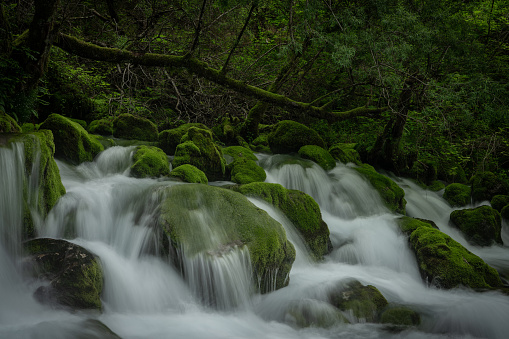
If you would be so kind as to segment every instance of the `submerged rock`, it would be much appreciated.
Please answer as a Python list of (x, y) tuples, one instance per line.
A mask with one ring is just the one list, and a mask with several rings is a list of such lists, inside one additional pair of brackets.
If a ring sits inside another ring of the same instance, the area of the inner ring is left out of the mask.
[(144, 178), (148, 177), (150, 178), (166, 176), (170, 173), (169, 166), (169, 162), (166, 154), (159, 148), (152, 146), (137, 146), (134, 152), (133, 157), (134, 164), (130, 167), (130, 172), (133, 177), (140, 178)]
[(113, 134), (116, 138), (129, 139), (149, 141), (158, 141), (158, 132), (157, 127), (154, 123), (147, 119), (129, 114), (125, 113), (120, 115), (113, 120)]
[(36, 278), (49, 281), (49, 285), (39, 287), (35, 293), (35, 297), (43, 303), (57, 304), (75, 309), (96, 309), (100, 310), (102, 306), (100, 298), (103, 285), (103, 276), (99, 259), (91, 253), (82, 247), (64, 240), (44, 238), (27, 241), (24, 246), (29, 257), (32, 273)]
[(319, 146), (313, 145), (306, 145), (299, 149), (298, 153), (302, 158), (311, 160), (320, 165), (326, 172), (332, 169), (336, 166), (336, 162), (330, 153), (326, 150)]
[(173, 129), (165, 130), (159, 133), (159, 147), (165, 152), (169, 155), (174, 155), (177, 147), (181, 142), (182, 137), (186, 134), (191, 127), (194, 127), (207, 130), (209, 129), (206, 126), (200, 123), (188, 123)]
[(323, 221), (320, 209), (318, 205), (312, 197), (301, 191), (287, 189), (280, 184), (266, 183), (253, 183), (234, 187), (233, 189), (247, 196), (258, 198), (262, 199), (280, 209), (294, 225), (301, 235), (308, 246), (313, 257), (318, 260), (322, 260), (324, 255), (332, 252), (332, 245), (329, 237), (330, 233), (327, 224)]
[(165, 190), (158, 223), (164, 233), (170, 241), (166, 246), (168, 251), (181, 254), (172, 256), (177, 266), (182, 267), (182, 255), (189, 258), (201, 254), (208, 254), (221, 253), (224, 248), (247, 246), (254, 275), (253, 284), (263, 293), (286, 286), (289, 281), (289, 273), (295, 257), (295, 250), (293, 246), (287, 239), (283, 227), (264, 211), (258, 208), (250, 202), (242, 194), (229, 190), (211, 186), (198, 184), (188, 184), (169, 187)]
[(208, 180), (204, 172), (192, 165), (184, 164), (174, 169), (170, 172), (170, 176), (177, 178), (185, 182), (192, 183), (197, 183), (208, 184)]
[(461, 206), (465, 206), (471, 202), (471, 190), (470, 186), (458, 183), (454, 183), (447, 186), (444, 191), (443, 197), (452, 207)]
[(481, 206), (476, 208), (459, 210), (453, 211), (450, 216), (450, 219), (454, 225), (458, 227), (466, 236), (468, 241), (474, 245), (485, 246), (489, 246), (496, 242), (497, 243), (502, 244), (501, 233), (501, 217), (498, 211), (489, 206)]
[(278, 153), (288, 153), (297, 152), (302, 146), (309, 145), (316, 145), (324, 148), (326, 147), (325, 143), (318, 133), (304, 125), (291, 120), (284, 120), (275, 125), (274, 129), (269, 135), (268, 140), (271, 151), (275, 154)]

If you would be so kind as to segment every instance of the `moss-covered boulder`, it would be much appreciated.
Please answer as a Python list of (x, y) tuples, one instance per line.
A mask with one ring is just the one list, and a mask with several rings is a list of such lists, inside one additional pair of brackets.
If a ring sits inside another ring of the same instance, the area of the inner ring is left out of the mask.
[(101, 309), (101, 302), (100, 297), (103, 286), (103, 276), (100, 262), (98, 258), (82, 247), (64, 240), (43, 238), (28, 241), (24, 245), (25, 250), (28, 255), (33, 275), (38, 278), (49, 281), (49, 285), (45, 285), (38, 288), (35, 293), (35, 297), (41, 302), (52, 304), (56, 303), (74, 309)]
[(207, 176), (209, 181), (220, 180), (225, 179), (226, 162), (223, 156), (221, 149), (215, 145), (211, 131), (194, 127), (190, 127), (181, 140), (181, 144), (178, 144), (173, 162), (173, 166), (176, 167), (186, 164), (190, 164), (202, 170)]
[(472, 186), (472, 198), (474, 202), (487, 200), (490, 201), (496, 195), (505, 195), (509, 194), (509, 186), (508, 182), (502, 179), (497, 177), (494, 173), (486, 171), (475, 175), (471, 180)]
[(299, 328), (315, 327), (320, 328), (330, 328), (330, 327), (349, 322), (339, 310), (333, 306), (325, 302), (312, 299), (300, 299), (290, 303), (285, 315), (285, 322), (294, 327)]
[(302, 158), (314, 161), (316, 163), (322, 167), (322, 168), (327, 171), (332, 169), (336, 166), (336, 162), (328, 151), (319, 146), (313, 145), (306, 145), (299, 149), (298, 153)]
[(387, 177), (378, 173), (373, 167), (367, 164), (362, 164), (364, 165), (354, 168), (357, 171), (370, 182), (373, 187), (377, 190), (388, 209), (394, 212), (405, 214), (406, 201), (404, 198), (405, 193), (394, 181)]
[(244, 158), (239, 158), (229, 165), (231, 176), (231, 181), (240, 184), (247, 184), (255, 182), (261, 182), (265, 181), (266, 177), (266, 173), (264, 169), (258, 165), (255, 161)]
[(271, 153), (268, 140), (268, 134), (264, 133), (265, 134), (260, 134), (258, 137), (253, 140), (250, 146), (250, 148), (257, 152), (267, 153)]
[(500, 212), (501, 212), (504, 207), (509, 204), (509, 195), (497, 195), (493, 197), (490, 203), (492, 207), (493, 208)]
[(174, 251), (182, 254), (173, 256), (176, 265), (182, 268), (182, 255), (188, 258), (201, 254), (210, 255), (219, 255), (243, 246), (247, 246), (254, 275), (253, 284), (263, 293), (286, 286), (289, 281), (288, 275), (295, 258), (295, 250), (293, 246), (287, 239), (283, 227), (265, 212), (254, 205), (242, 194), (229, 190), (212, 186), (197, 184), (187, 184), (168, 187), (164, 193), (158, 224), (170, 241), (168, 248), (170, 254)]
[(269, 183), (253, 183), (232, 188), (246, 196), (259, 198), (273, 205), (282, 211), (293, 224), (302, 236), (309, 248), (313, 257), (318, 260), (323, 259), (324, 255), (332, 252), (332, 245), (329, 237), (330, 233), (327, 224), (323, 221), (320, 209), (318, 205), (312, 197), (300, 191), (287, 189), (281, 185)]
[(329, 152), (335, 160), (339, 161), (344, 164), (351, 163), (358, 164), (356, 165), (361, 165), (362, 163), (359, 153), (355, 149), (356, 143), (340, 143), (334, 145), (330, 147)]
[(415, 254), (422, 278), (432, 285), (442, 288), (448, 289), (460, 286), (466, 286), (472, 288), (485, 288), (498, 287), (502, 285), (499, 275), (496, 270), (488, 265), (480, 258), (469, 251), (449, 236), (434, 228), (432, 225), (421, 220), (409, 221), (413, 218), (403, 217), (398, 220), (398, 223), (404, 232), (409, 235), (409, 243)]
[(15, 120), (0, 109), (0, 133), (21, 133), (21, 129), (20, 127)]
[(55, 156), (63, 158), (75, 164), (78, 164), (87, 161), (93, 161), (94, 157), (105, 148), (80, 125), (58, 114), (52, 114), (40, 125), (39, 130), (46, 129), (52, 131), (55, 145)]
[(207, 130), (208, 128), (204, 125), (200, 123), (190, 123), (179, 126), (178, 128), (164, 130), (159, 133), (159, 147), (169, 155), (174, 155), (176, 151), (176, 148), (181, 142), (182, 137), (188, 132), (189, 128), (194, 127)]
[(149, 141), (158, 141), (158, 131), (157, 127), (154, 123), (149, 120), (145, 118), (135, 116), (131, 114), (127, 114), (120, 115), (113, 120), (113, 134), (116, 138), (129, 139)]
[(113, 124), (111, 120), (107, 119), (101, 119), (97, 120), (93, 120), (88, 126), (88, 132), (92, 134), (96, 134), (105, 136), (109, 136), (113, 135)]
[(169, 162), (166, 154), (159, 148), (152, 146), (143, 146), (137, 146), (133, 153), (133, 164), (130, 169), (130, 175), (137, 178), (156, 177), (166, 176), (170, 174), (169, 166)]
[[(230, 146), (228, 147), (222, 148), (223, 157), (224, 156), (228, 163), (232, 162), (240, 158), (244, 158), (248, 160), (258, 161), (256, 160), (258, 160), (256, 156), (254, 155), (253, 151), (245, 147), (239, 146)], [(228, 161), (228, 157), (232, 158), (230, 159), (232, 160)]]
[(304, 125), (290, 120), (284, 120), (275, 125), (274, 129), (269, 135), (268, 139), (270, 148), (273, 153), (296, 153), (302, 146), (309, 145), (316, 145), (324, 148), (326, 147), (325, 143), (318, 133)]
[(458, 183), (454, 183), (447, 186), (444, 191), (443, 197), (452, 207), (459, 206), (465, 206), (471, 202), (471, 190), (470, 186)]
[(506, 220), (509, 220), (509, 204), (507, 205), (506, 206), (502, 208), (501, 213), (501, 217)]
[[(27, 176), (31, 174), (38, 178), (38, 184), (36, 197), (37, 201), (28, 202), (25, 198), (23, 209), (24, 216), (23, 225), (23, 238), (27, 239), (35, 236), (34, 222), (31, 214), (29, 205), (37, 210), (41, 217), (45, 218), (49, 212), (57, 202), (60, 197), (66, 193), (65, 189), (61, 181), (60, 173), (57, 165), (54, 159), (55, 148), (52, 131), (47, 130), (39, 130), (41, 131), (17, 135), (9, 140), (9, 143), (19, 142), (23, 143), (25, 163), (25, 173)], [(24, 187), (23, 191), (27, 192), (29, 187)], [(33, 169), (37, 169), (38, 173), (33, 173)]]
[(208, 184), (208, 179), (204, 172), (192, 165), (185, 164), (173, 169), (170, 173), (170, 176), (177, 178), (185, 182), (192, 183), (197, 183)]
[(358, 280), (350, 280), (346, 281), (341, 281), (330, 291), (328, 296), (330, 304), (342, 311), (351, 311), (356, 321), (377, 322), (383, 309), (388, 305), (387, 301), (377, 288), (371, 285), (362, 285)]
[(434, 181), (433, 181), (427, 186), (427, 190), (428, 189), (435, 192), (439, 191), (446, 188), (445, 184), (441, 181), (437, 180)]
[(393, 326), (407, 327), (412, 326), (416, 326), (420, 325), (421, 321), (420, 315), (416, 311), (404, 306), (390, 306), (381, 314), (380, 323), (387, 324)]
[(476, 208), (459, 210), (453, 211), (450, 216), (452, 223), (461, 230), (469, 242), (475, 245), (482, 246), (489, 246), (495, 243), (502, 244), (501, 233), (501, 217), (498, 211), (489, 206), (481, 206)]

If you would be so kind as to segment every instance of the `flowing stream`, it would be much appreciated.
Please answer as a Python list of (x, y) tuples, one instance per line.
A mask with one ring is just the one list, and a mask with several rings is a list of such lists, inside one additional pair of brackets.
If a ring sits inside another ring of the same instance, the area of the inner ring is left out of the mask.
[[(386, 210), (376, 191), (348, 165), (341, 164), (327, 173), (311, 162), (284, 156), (258, 155), (260, 165), (266, 169), (267, 181), (306, 192), (316, 200), (329, 227), (334, 250), (320, 263), (313, 262), (292, 224), (277, 210), (261, 201), (250, 199), (285, 227), (289, 240), (295, 245), (297, 257), (290, 274), (288, 287), (260, 296), (252, 290), (249, 253), (243, 248), (231, 248), (220, 256), (202, 255), (183, 259), (184, 276), (171, 263), (159, 256), (158, 234), (151, 227), (160, 199), (156, 188), (181, 184), (173, 181), (130, 178), (131, 147), (112, 147), (100, 154), (94, 162), (73, 166), (57, 161), (66, 193), (45, 219), (36, 221), (38, 236), (66, 239), (84, 247), (100, 257), (104, 273), (103, 313), (82, 311), (72, 313), (39, 304), (32, 296), (39, 284), (23, 275), (21, 241), (23, 193), (24, 173), (23, 145), (13, 144), (10, 148), (0, 147), (0, 338), (104, 338), (106, 333), (97, 325), (100, 321), (122, 338), (507, 338), (509, 334), (509, 297), (495, 292), (478, 293), (468, 289), (442, 290), (427, 286), (421, 279), (414, 256), (394, 221), (398, 216)], [(350, 323), (341, 323), (329, 328), (298, 328), (287, 309), (304, 305), (322, 315), (332, 311), (326, 301), (328, 290), (352, 278), (377, 287), (390, 303), (406, 305), (418, 311), (422, 318), (421, 326), (400, 332), (390, 332), (383, 325), (366, 323), (347, 314)], [(509, 249), (505, 245), (480, 248), (469, 245), (459, 232), (447, 224), (452, 208), (436, 193), (423, 190), (408, 180), (395, 178), (406, 193), (408, 215), (435, 221), (440, 228), (501, 272), (509, 272)], [(216, 236), (207, 227), (207, 211), (196, 211), (196, 221), (212, 241)], [(508, 225), (504, 222), (504, 240), (507, 245)]]

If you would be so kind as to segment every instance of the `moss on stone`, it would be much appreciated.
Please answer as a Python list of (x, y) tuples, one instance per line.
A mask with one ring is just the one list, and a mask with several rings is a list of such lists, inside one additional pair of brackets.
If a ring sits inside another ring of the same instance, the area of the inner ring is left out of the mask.
[(301, 328), (313, 327), (318, 328), (328, 328), (340, 324), (349, 323), (345, 316), (336, 308), (331, 305), (324, 302), (312, 299), (299, 299), (301, 300), (296, 300), (290, 304), (286, 312), (285, 319), (287, 323), (296, 327)]
[(509, 194), (509, 186), (508, 182), (502, 179), (497, 177), (494, 173), (486, 171), (475, 175), (471, 180), (472, 186), (472, 198), (474, 202), (483, 201), (488, 200), (489, 201), (496, 195), (505, 195)]
[(169, 166), (169, 162), (166, 154), (159, 148), (152, 146), (137, 146), (133, 154), (133, 158), (134, 164), (131, 166), (130, 171), (131, 176), (138, 178), (155, 177), (166, 176), (170, 173)]
[(328, 151), (319, 146), (313, 145), (306, 145), (299, 149), (298, 153), (302, 158), (314, 161), (316, 163), (321, 166), (324, 170), (328, 171), (332, 169), (336, 166), (336, 162)]
[(501, 233), (501, 217), (498, 211), (489, 206), (481, 206), (476, 208), (459, 210), (453, 211), (450, 216), (451, 222), (463, 232), (470, 243), (481, 246), (491, 246), (494, 242), (502, 244)]
[(176, 151), (176, 148), (181, 142), (182, 137), (186, 134), (190, 127), (195, 127), (207, 130), (208, 128), (204, 125), (200, 123), (189, 123), (180, 126), (177, 128), (165, 130), (159, 133), (159, 148), (160, 148), (169, 155), (174, 155)]
[(460, 286), (465, 286), (473, 288), (484, 288), (497, 287), (503, 285), (496, 270), (485, 263), (482, 259), (470, 252), (460, 244), (447, 235), (432, 227), (425, 226), (418, 227), (409, 235), (409, 242), (411, 247), (415, 253), (421, 275), (429, 283), (438, 287), (448, 289)]
[(442, 181), (436, 180), (430, 183), (427, 188), (432, 191), (436, 192), (441, 190), (445, 188), (446, 187), (444, 183)]
[(492, 198), (491, 203), (492, 208), (496, 209), (497, 211), (501, 212), (503, 208), (504, 207), (509, 204), (509, 195), (497, 195)]
[(268, 139), (270, 148), (273, 153), (288, 153), (297, 152), (302, 146), (309, 145), (316, 145), (324, 148), (326, 147), (325, 143), (318, 133), (304, 125), (290, 120), (284, 120), (277, 124), (269, 135)]
[(458, 183), (454, 183), (447, 186), (444, 191), (443, 197), (452, 207), (459, 206), (465, 206), (471, 202), (471, 190), (470, 186)]
[(24, 123), (21, 127), (23, 133), (27, 133), (35, 131), (37, 131), (39, 127), (38, 125), (31, 123)]
[(504, 219), (509, 220), (509, 204), (507, 205), (506, 206), (502, 208), (501, 213), (501, 217)]
[(233, 161), (242, 158), (249, 160), (257, 161), (258, 159), (257, 158), (251, 150), (245, 147), (239, 146), (231, 146), (223, 148), (222, 147), (222, 152), (225, 157), (227, 156), (231, 156), (233, 160)]
[(141, 140), (148, 141), (158, 141), (158, 133), (157, 126), (151, 121), (147, 119), (141, 117), (137, 117), (131, 114), (125, 114), (120, 115), (113, 120), (113, 135), (118, 138), (127, 139)]
[(354, 168), (357, 171), (367, 179), (371, 184), (379, 193), (382, 199), (390, 210), (398, 213), (405, 214), (406, 201), (404, 198), (404, 190), (399, 187), (394, 181), (387, 177), (378, 173), (373, 167), (367, 164), (363, 164), (362, 166)]
[(11, 117), (1, 110), (0, 111), (0, 133), (21, 133), (21, 129), (17, 122)]
[(111, 120), (107, 119), (100, 119), (98, 120), (94, 120), (89, 124), (88, 128), (88, 132), (92, 134), (97, 134), (105, 136), (109, 136), (113, 135), (113, 124)]
[[(188, 184), (168, 187), (164, 193), (159, 220), (159, 225), (170, 240), (171, 248), (184, 253), (188, 258), (200, 253), (207, 253), (211, 255), (229, 248), (247, 246), (249, 251), (257, 288), (263, 293), (286, 286), (289, 281), (288, 275), (295, 257), (295, 250), (293, 246), (287, 239), (283, 227), (264, 211), (256, 207), (241, 194), (229, 190), (211, 186), (198, 184)], [(179, 256), (174, 256), (175, 263), (180, 266)]]
[(329, 237), (330, 233), (327, 224), (323, 221), (320, 209), (318, 205), (311, 196), (297, 190), (290, 190), (278, 184), (264, 183), (259, 182), (233, 187), (233, 189), (247, 196), (261, 199), (273, 205), (282, 211), (293, 224), (300, 233), (308, 246), (313, 257), (318, 260), (322, 260), (324, 255), (332, 252), (332, 245)]
[(419, 314), (415, 311), (406, 307), (402, 306), (398, 306), (394, 307), (390, 307), (382, 313), (380, 322), (384, 324), (388, 324), (400, 326), (418, 326), (421, 322), (421, 318)]
[(264, 169), (258, 165), (255, 161), (244, 158), (239, 158), (229, 165), (230, 170), (231, 174), (231, 181), (240, 184), (247, 184), (255, 182), (263, 182), (266, 178), (266, 174)]
[(87, 122), (83, 120), (74, 118), (67, 118), (70, 120), (74, 122), (79, 124), (81, 126), (86, 130), (87, 130)]
[(73, 309), (101, 309), (102, 306), (100, 298), (103, 286), (103, 278), (101, 265), (99, 259), (87, 250), (79, 246), (64, 240), (43, 238), (28, 241), (25, 245), (25, 250), (29, 255), (35, 267), (33, 274), (38, 277), (50, 281), (50, 285), (40, 287), (35, 293), (36, 298), (43, 302), (47, 302), (51, 303), (55, 302)]
[(170, 176), (181, 179), (182, 181), (192, 183), (197, 183), (208, 184), (208, 179), (204, 172), (203, 172), (194, 166), (188, 164), (184, 164), (175, 168), (170, 172)]
[(202, 170), (207, 176), (209, 181), (222, 180), (225, 178), (226, 163), (221, 150), (213, 141), (212, 132), (208, 130), (191, 127), (181, 139), (182, 143), (177, 146), (172, 166), (177, 167), (184, 164), (190, 164)]
[(329, 151), (332, 156), (335, 160), (339, 161), (344, 164), (353, 163), (358, 165), (362, 164), (359, 153), (353, 148), (357, 145), (354, 143), (339, 143), (330, 147)]
[(104, 150), (103, 146), (94, 138), (88, 134), (82, 126), (58, 114), (51, 114), (40, 126), (40, 130), (47, 129), (52, 131), (56, 148), (55, 149), (55, 157), (61, 157), (75, 164), (87, 161), (92, 161), (97, 154)]
[(415, 218), (404, 216), (403, 216), (397, 219), (398, 226), (404, 234), (409, 235), (418, 228), (421, 227), (437, 228), (436, 225), (432, 224), (432, 222), (427, 220)]

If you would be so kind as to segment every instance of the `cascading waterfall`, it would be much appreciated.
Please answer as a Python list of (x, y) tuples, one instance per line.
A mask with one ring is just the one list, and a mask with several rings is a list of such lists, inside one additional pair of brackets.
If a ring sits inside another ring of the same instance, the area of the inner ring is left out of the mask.
[[(178, 249), (182, 266), (180, 272), (165, 258), (160, 258), (159, 235), (152, 227), (161, 197), (159, 188), (180, 183), (128, 177), (132, 147), (112, 147), (100, 154), (94, 162), (73, 166), (57, 161), (67, 192), (44, 220), (36, 223), (39, 236), (68, 239), (100, 257), (104, 273), (103, 310), (101, 314), (84, 312), (73, 314), (38, 304), (31, 296), (36, 287), (21, 274), (17, 262), (22, 258), (20, 249), (23, 199), (23, 186), (31, 180), (24, 177), (23, 146), (15, 143), (9, 148), (0, 148), (0, 221), (0, 338), (64, 338), (82, 336), (98, 338), (105, 334), (97, 329), (97, 319), (123, 338), (336, 338), (340, 337), (373, 338), (461, 338), (470, 337), (505, 338), (509, 332), (509, 298), (496, 292), (479, 293), (466, 289), (442, 290), (427, 286), (420, 277), (414, 256), (395, 222), (396, 216), (385, 208), (376, 191), (352, 167), (341, 164), (327, 173), (313, 163), (298, 158), (260, 155), (260, 163), (267, 171), (267, 181), (303, 191), (314, 197), (330, 230), (334, 251), (321, 263), (311, 261), (303, 241), (285, 216), (264, 202), (250, 199), (285, 227), (287, 236), (296, 248), (297, 257), (290, 274), (288, 287), (263, 295), (254, 294), (249, 252), (240, 244), (216, 245), (221, 243), (221, 234), (211, 232), (207, 224), (211, 214), (220, 212), (196, 208), (192, 226), (201, 227), (202, 241), (210, 241), (210, 252), (187, 253), (185, 248)], [(345, 315), (351, 324), (339, 323), (330, 328), (296, 328), (294, 316), (287, 310), (305, 307), (324, 317), (332, 316), (333, 311), (327, 301), (327, 292), (351, 279), (376, 286), (390, 303), (407, 305), (419, 312), (423, 318), (420, 327), (397, 333), (386, 332), (382, 325), (367, 324), (351, 315)], [(500, 246), (477, 248), (469, 245), (447, 222), (451, 208), (436, 193), (425, 191), (406, 181), (399, 181), (406, 192), (408, 215), (434, 220), (441, 228), (499, 270), (508, 270), (508, 247)]]

